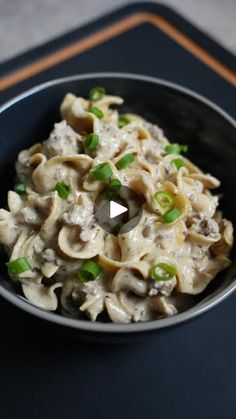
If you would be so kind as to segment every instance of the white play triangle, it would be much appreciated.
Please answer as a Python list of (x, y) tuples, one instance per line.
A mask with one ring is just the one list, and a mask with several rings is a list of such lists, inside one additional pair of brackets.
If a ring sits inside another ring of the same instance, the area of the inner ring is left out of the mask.
[(111, 219), (117, 217), (117, 216), (122, 214), (128, 211), (128, 208), (114, 201), (110, 201), (109, 214), (109, 215)]

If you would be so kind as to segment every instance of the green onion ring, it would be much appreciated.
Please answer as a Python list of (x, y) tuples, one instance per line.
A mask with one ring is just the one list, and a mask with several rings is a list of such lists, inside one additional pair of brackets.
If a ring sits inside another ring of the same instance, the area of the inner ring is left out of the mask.
[(125, 155), (118, 161), (116, 165), (119, 170), (121, 170), (125, 168), (135, 160), (135, 158), (133, 154), (127, 154)]
[(95, 166), (92, 170), (91, 168), (91, 173), (93, 177), (97, 180), (105, 180), (109, 179), (112, 175), (112, 170), (110, 166), (107, 162), (105, 162)]
[(14, 191), (20, 195), (25, 195), (27, 191), (27, 185), (24, 183), (17, 183), (14, 187)]
[(171, 279), (175, 276), (176, 276), (176, 269), (174, 266), (164, 263), (158, 263), (151, 268), (150, 273), (152, 279), (156, 281), (167, 281)]
[(166, 145), (165, 149), (164, 150), (166, 154), (181, 154), (181, 152), (187, 152), (188, 150), (188, 146), (186, 145), (182, 145), (175, 143), (177, 144), (170, 144)]
[(56, 186), (55, 187), (55, 192), (56, 190), (58, 194), (61, 199), (67, 199), (67, 197), (71, 194), (71, 190), (70, 186), (67, 185), (63, 182), (57, 182)]
[(89, 111), (89, 112), (94, 114), (98, 119), (102, 119), (104, 116), (104, 112), (103, 114), (102, 110), (96, 107), (91, 107)]
[(118, 121), (118, 127), (121, 128), (122, 128), (130, 123), (130, 119), (126, 116), (124, 115), (120, 115)]
[(15, 276), (27, 271), (31, 270), (32, 268), (29, 262), (26, 257), (22, 257), (17, 259), (16, 259), (7, 263), (8, 270), (9, 274)]
[(176, 158), (178, 159), (173, 159), (171, 162), (171, 163), (178, 171), (181, 167), (185, 167), (184, 161), (180, 158)]
[(89, 99), (92, 101), (96, 101), (100, 100), (104, 97), (105, 93), (105, 89), (103, 87), (97, 86), (99, 87), (95, 87), (90, 90), (89, 95)]
[(114, 190), (118, 190), (120, 189), (122, 185), (119, 179), (112, 179), (109, 183), (107, 187), (108, 187), (108, 189)]
[(99, 142), (99, 136), (97, 134), (91, 133), (85, 139), (84, 146), (85, 144), (85, 150), (88, 151), (94, 151), (97, 146)]
[(163, 222), (168, 224), (173, 222), (177, 220), (181, 215), (181, 213), (179, 209), (175, 207), (166, 212), (166, 213), (162, 215), (162, 220)]
[(174, 200), (173, 196), (169, 193), (165, 191), (157, 191), (153, 196), (154, 200), (163, 208), (171, 208), (174, 202)]
[(78, 277), (81, 282), (86, 282), (95, 280), (99, 275), (101, 273), (102, 269), (96, 262), (92, 261), (88, 261), (84, 263), (83, 264), (78, 271), (77, 274)]

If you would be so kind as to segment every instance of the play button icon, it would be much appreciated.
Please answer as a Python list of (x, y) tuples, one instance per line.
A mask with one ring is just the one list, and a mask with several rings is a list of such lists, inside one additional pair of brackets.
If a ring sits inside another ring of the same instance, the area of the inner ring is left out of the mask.
[(110, 202), (110, 206), (109, 215), (111, 219), (112, 219), (128, 211), (128, 208), (116, 202), (111, 200)]
[(102, 229), (111, 234), (117, 235), (126, 233), (135, 228), (141, 219), (143, 206), (145, 200), (143, 196), (141, 196), (131, 189), (125, 186), (121, 186), (118, 190), (110, 191), (105, 188), (97, 197), (94, 206), (94, 215), (96, 220)]

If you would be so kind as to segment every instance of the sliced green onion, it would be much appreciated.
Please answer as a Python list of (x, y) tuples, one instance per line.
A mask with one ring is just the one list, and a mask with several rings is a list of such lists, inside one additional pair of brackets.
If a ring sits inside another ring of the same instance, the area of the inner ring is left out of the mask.
[(7, 263), (8, 270), (9, 274), (15, 276), (27, 271), (31, 270), (32, 268), (30, 264), (27, 259), (28, 258), (22, 257), (17, 259), (16, 259)]
[(57, 191), (60, 198), (64, 199), (68, 199), (67, 198), (71, 193), (71, 188), (63, 182), (57, 182), (57, 183), (55, 187), (55, 191)]
[(123, 128), (125, 126), (130, 123), (130, 119), (124, 115), (120, 115), (118, 121), (118, 126), (119, 128)]
[(117, 195), (122, 185), (119, 179), (113, 179), (108, 183), (107, 187), (104, 192), (103, 195), (104, 199), (110, 201), (114, 199)]
[(105, 162), (106, 163), (102, 163), (96, 166), (92, 169), (91, 168), (91, 173), (93, 177), (97, 180), (105, 180), (109, 179), (112, 175), (112, 170), (109, 164)]
[(116, 237), (118, 235), (121, 229), (122, 225), (123, 224), (119, 223), (115, 225), (113, 229), (113, 233)]
[(162, 221), (165, 223), (171, 223), (178, 219), (180, 217), (181, 213), (179, 209), (175, 207), (165, 213), (162, 217)]
[(163, 208), (169, 208), (173, 206), (174, 200), (173, 196), (169, 193), (164, 191), (159, 191), (155, 193), (153, 197), (156, 202)]
[(168, 144), (165, 148), (165, 150), (164, 148), (166, 154), (181, 154), (181, 152), (187, 152), (188, 150), (188, 146), (186, 145), (172, 144)]
[(151, 268), (150, 273), (152, 279), (156, 281), (167, 281), (173, 278), (176, 274), (176, 269), (174, 266), (164, 263), (158, 263)]
[(178, 171), (181, 167), (185, 167), (185, 165), (182, 159), (180, 158), (178, 158), (171, 161), (171, 162), (174, 167), (175, 165), (175, 167)]
[(99, 275), (101, 273), (102, 269), (96, 262), (92, 261), (87, 261), (81, 266), (77, 273), (77, 275), (78, 277), (81, 282), (86, 282), (95, 280)]
[(108, 185), (108, 189), (112, 190), (116, 190), (115, 191), (120, 189), (122, 185), (119, 179), (114, 179), (110, 181)]
[(27, 191), (27, 185), (23, 183), (19, 183), (14, 186), (14, 191), (20, 195), (25, 195)]
[(84, 143), (86, 152), (87, 151), (94, 151), (97, 146), (99, 142), (99, 136), (97, 134), (91, 133), (86, 138)]
[(97, 86), (99, 87), (95, 87), (91, 89), (89, 93), (89, 97), (91, 101), (96, 101), (100, 100), (104, 97), (105, 93), (105, 89), (103, 87)]
[(90, 110), (90, 112), (94, 114), (97, 118), (102, 119), (104, 115), (104, 113), (99, 108), (95, 107), (91, 107)]
[(121, 158), (117, 163), (116, 165), (119, 170), (121, 170), (125, 168), (135, 160), (135, 158), (133, 154), (127, 154)]

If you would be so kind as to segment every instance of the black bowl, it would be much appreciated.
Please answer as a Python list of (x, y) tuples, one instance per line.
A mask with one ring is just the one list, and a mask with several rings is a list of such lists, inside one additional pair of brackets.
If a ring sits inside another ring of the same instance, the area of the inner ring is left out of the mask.
[[(14, 163), (20, 150), (28, 147), (34, 143), (46, 139), (53, 126), (54, 122), (60, 120), (59, 106), (65, 94), (71, 92), (81, 96), (87, 96), (91, 86), (103, 85), (108, 93), (124, 97), (125, 101), (122, 112), (130, 111), (142, 115), (147, 119), (161, 126), (171, 141), (189, 144), (189, 157), (206, 172), (210, 172), (222, 181), (221, 191), (224, 196), (221, 203), (221, 207), (226, 217), (236, 224), (236, 202), (234, 192), (236, 181), (235, 163), (236, 159), (236, 124), (229, 115), (208, 100), (189, 90), (168, 82), (145, 76), (122, 74), (103, 73), (74, 76), (49, 82), (34, 88), (15, 98), (0, 108), (0, 170), (2, 182), (1, 206), (5, 206), (7, 190), (12, 187), (14, 180)], [(148, 333), (181, 323), (194, 317), (204, 312), (221, 301), (236, 288), (236, 265), (234, 261), (230, 268), (219, 274), (206, 290), (198, 297), (194, 306), (176, 316), (144, 323), (123, 325), (72, 319), (63, 316), (59, 314), (49, 313), (33, 306), (19, 295), (9, 279), (2, 263), (1, 272), (0, 295), (22, 309), (63, 328), (71, 329), (77, 335), (95, 339), (131, 337)]]

